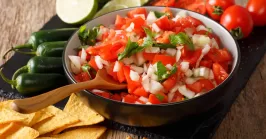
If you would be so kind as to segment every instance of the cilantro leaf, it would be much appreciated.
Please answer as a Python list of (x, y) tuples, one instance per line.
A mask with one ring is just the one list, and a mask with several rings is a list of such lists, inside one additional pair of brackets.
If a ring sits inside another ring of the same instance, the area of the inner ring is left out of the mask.
[(194, 45), (192, 41), (185, 33), (181, 32), (175, 35), (170, 35), (169, 38), (170, 42), (172, 45), (183, 44), (187, 45), (190, 50), (194, 50), (194, 48), (195, 50)]
[(84, 25), (80, 27), (78, 34), (79, 39), (82, 45), (94, 45), (96, 42), (96, 38), (98, 34), (100, 27), (98, 26), (94, 27), (91, 29), (87, 29), (86, 25)]
[(90, 65), (86, 64), (85, 64), (81, 67), (83, 72), (87, 72), (90, 78), (91, 80), (92, 78), (92, 77), (89, 71), (93, 70), (92, 69), (92, 67)]
[(172, 69), (168, 72), (162, 76), (162, 80), (160, 81), (163, 81), (171, 76), (177, 72), (177, 68), (175, 64)]
[(157, 74), (159, 82), (161, 80), (162, 80), (164, 75), (167, 74), (167, 70), (165, 66), (163, 65), (161, 61), (157, 62)]
[(122, 53), (118, 54), (118, 60), (122, 60), (124, 58), (129, 57), (138, 52), (143, 50), (144, 48), (139, 46), (138, 43), (134, 42), (130, 42), (132, 41), (129, 39), (126, 45), (126, 47), (124, 51)]
[(155, 94), (156, 98), (161, 102), (164, 100), (164, 96), (160, 94)]
[(154, 11), (155, 16), (158, 18), (162, 17), (163, 16), (169, 16), (169, 13), (162, 12)]
[(172, 48), (176, 48), (176, 46), (172, 44), (156, 43), (155, 42), (154, 47), (158, 47), (162, 49)]

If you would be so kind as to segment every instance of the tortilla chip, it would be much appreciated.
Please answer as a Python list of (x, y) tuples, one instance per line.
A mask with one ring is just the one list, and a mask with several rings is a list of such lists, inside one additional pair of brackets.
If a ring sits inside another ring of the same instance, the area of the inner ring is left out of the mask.
[[(22, 114), (17, 112), (12, 109), (11, 110), (11, 106), (10, 108), (12, 101), (13, 103), (13, 100), (9, 100), (7, 101), (1, 102), (0, 105), (0, 112), (2, 109), (6, 109), (8, 110), (13, 112), (11, 113), (18, 113), (15, 115), (21, 115), (22, 117), (26, 117), (25, 121), (24, 119), (22, 123), (25, 125), (30, 126), (30, 124), (35, 115), (35, 113), (26, 114)], [(8, 118), (7, 115), (6, 117)]]
[(74, 93), (73, 92), (69, 99), (64, 109), (64, 112), (66, 112), (73, 116), (75, 116), (81, 121), (77, 123), (69, 126), (67, 127), (62, 128), (58, 129), (53, 132), (54, 134), (58, 134), (59, 133), (67, 128), (75, 127), (79, 126), (83, 126), (96, 124), (101, 122), (104, 121), (104, 117), (100, 115), (91, 109), (82, 102), (81, 98)]
[(29, 127), (25, 126), (21, 126), (17, 131), (12, 133), (5, 138), (8, 139), (34, 139), (39, 136), (39, 132)]
[(25, 122), (25, 119), (26, 121), (28, 117), (27, 117), (24, 115), (8, 109), (4, 108), (0, 110), (0, 118), (1, 116), (0, 120), (0, 124), (4, 124), (14, 122)]
[(35, 139), (57, 139), (59, 138), (49, 137), (39, 137), (37, 138)]
[(8, 129), (9, 131), (14, 125), (13, 121), (12, 123), (1, 124), (0, 127), (0, 137), (3, 136), (7, 131), (8, 133)]
[(37, 130), (40, 134), (41, 135), (51, 132), (59, 128), (61, 128), (75, 123), (79, 122), (79, 119), (72, 116), (71, 116), (65, 112), (53, 106), (49, 106), (48, 108), (47, 106), (47, 111), (54, 115), (54, 116), (40, 122), (34, 125), (33, 128)]
[(13, 123), (9, 123), (9, 128), (4, 132), (2, 132), (4, 133), (0, 135), (0, 138), (5, 138), (13, 133), (15, 133), (18, 129), (19, 131), (20, 127), (24, 126), (20, 123), (11, 122)]
[(30, 126), (32, 126), (40, 122), (53, 116), (54, 116), (52, 113), (48, 112), (48, 108), (45, 108), (41, 110), (36, 112), (35, 115), (30, 123)]
[(58, 135), (53, 135), (52, 137), (60, 138), (65, 139), (98, 139), (106, 130), (106, 128), (105, 127), (97, 126), (91, 126), (91, 127), (75, 129), (75, 130), (68, 131)]

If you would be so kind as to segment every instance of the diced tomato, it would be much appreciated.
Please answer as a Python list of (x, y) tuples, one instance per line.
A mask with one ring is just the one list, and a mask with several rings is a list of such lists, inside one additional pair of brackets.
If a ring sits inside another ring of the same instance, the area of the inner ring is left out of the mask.
[(88, 63), (94, 70), (98, 71), (99, 70), (97, 65), (95, 61), (95, 60), (94, 56), (93, 59), (92, 57)]
[(213, 69), (214, 77), (215, 81), (216, 79), (217, 84), (219, 84), (223, 82), (229, 75), (228, 74), (222, 66), (218, 63), (214, 63), (212, 69)]
[(155, 0), (154, 3), (153, 1), (151, 5), (156, 6), (163, 6), (170, 7), (174, 6), (175, 2), (175, 0)]
[(118, 81), (121, 83), (125, 81), (126, 80), (123, 69), (124, 65), (122, 62), (119, 62), (119, 69), (117, 73)]
[(190, 63), (190, 65), (194, 66), (199, 58), (201, 54), (202, 50), (200, 49), (198, 49), (194, 51), (190, 51), (189, 53), (185, 53), (187, 54), (183, 57), (182, 57), (184, 61), (186, 61)]
[(91, 46), (86, 49), (87, 54), (92, 55), (94, 56), (99, 54), (100, 50), (106, 46), (107, 45), (100, 45), (96, 46)]
[(126, 78), (128, 91), (131, 95), (134, 91), (134, 90), (140, 86), (142, 85), (140, 84), (142, 83), (131, 80), (130, 75), (130, 67), (126, 66), (124, 66), (123, 69), (124, 74)]
[(122, 99), (122, 97), (118, 94), (113, 94), (111, 97), (111, 99), (119, 101), (123, 100)]
[(149, 97), (149, 99), (148, 99), (150, 103), (155, 104), (160, 104), (161, 102), (154, 94), (150, 94)]
[(156, 37), (156, 42), (159, 43), (170, 43), (169, 37), (172, 33), (173, 34), (175, 33), (171, 31), (165, 31), (162, 36), (161, 36), (157, 38)]
[(153, 104), (157, 104), (166, 103), (168, 102), (168, 98), (167, 97), (164, 93), (159, 93), (157, 94), (150, 94), (149, 97), (149, 102)]
[(196, 82), (202, 83), (201, 84), (202, 89), (205, 89), (205, 91), (209, 91), (213, 89), (215, 87), (213, 83), (208, 79), (200, 79)]
[(170, 102), (178, 102), (183, 100), (184, 98), (184, 96), (178, 91), (176, 91), (173, 98)]
[(153, 60), (153, 64), (158, 63), (156, 62), (161, 61), (164, 65), (171, 64), (172, 65), (176, 63), (176, 61), (174, 57), (160, 54), (156, 54)]
[(138, 97), (134, 95), (128, 94), (124, 97), (124, 102), (129, 103), (135, 103), (137, 101)]
[(232, 57), (229, 52), (225, 49), (223, 49), (211, 48), (209, 52), (208, 52), (206, 56), (214, 62), (227, 62), (232, 60)]
[(196, 93), (198, 93), (202, 91), (202, 87), (201, 83), (197, 81), (198, 82), (196, 82), (192, 84), (186, 84), (186, 87), (190, 90)]
[(122, 26), (126, 23), (126, 19), (122, 17), (119, 15), (116, 16), (115, 25), (115, 29), (121, 29)]
[(121, 91), (120, 95), (122, 98), (126, 96), (127, 94), (128, 96), (128, 93), (122, 92)]
[(167, 15), (169, 18), (173, 18), (173, 14), (170, 8), (169, 7), (165, 7), (162, 12), (167, 13)]
[(210, 60), (201, 60), (199, 65), (204, 67), (211, 68), (212, 66), (212, 61)]
[(111, 95), (109, 92), (97, 92), (94, 94), (96, 94), (105, 98), (106, 98), (110, 99)]
[(106, 45), (106, 46), (101, 49), (99, 55), (100, 55), (102, 59), (109, 61), (115, 61), (118, 57), (118, 55), (119, 51), (118, 51), (120, 48), (125, 46), (126, 45), (124, 41), (116, 41), (115, 43)]
[(80, 73), (75, 75), (74, 76), (75, 80), (78, 82), (82, 82), (82, 74)]
[(143, 52), (143, 56), (145, 60), (149, 61), (153, 61), (154, 58), (156, 54), (154, 53), (149, 53)]
[(172, 30), (174, 26), (174, 21), (170, 20), (167, 16), (164, 16), (160, 18), (155, 21), (155, 22), (160, 29), (167, 30)]
[(186, 18), (192, 25), (192, 26), (196, 27), (200, 25), (203, 25), (203, 23), (199, 20), (191, 16), (187, 16)]
[(137, 8), (133, 10), (132, 10), (127, 13), (127, 16), (130, 18), (134, 18), (134, 15), (139, 14), (144, 14), (146, 18), (147, 16), (147, 12), (145, 8)]
[(149, 93), (148, 95), (148, 92), (145, 91), (143, 87), (138, 87), (138, 88), (134, 90), (133, 94), (137, 95), (138, 96), (148, 97)]
[(169, 92), (175, 85), (177, 81), (177, 79), (175, 75), (174, 75), (170, 77), (162, 83), (163, 86), (166, 91)]
[(219, 62), (219, 63), (228, 74), (229, 69), (229, 65), (228, 62)]
[(204, 0), (179, 0), (175, 3), (174, 7), (179, 8), (187, 9), (193, 11), (197, 12), (201, 14), (205, 14), (206, 12), (205, 4)]
[(118, 81), (117, 73), (115, 72), (113, 72), (114, 64), (116, 63), (110, 63), (109, 66), (107, 66), (106, 70), (109, 75), (113, 77), (114, 80)]

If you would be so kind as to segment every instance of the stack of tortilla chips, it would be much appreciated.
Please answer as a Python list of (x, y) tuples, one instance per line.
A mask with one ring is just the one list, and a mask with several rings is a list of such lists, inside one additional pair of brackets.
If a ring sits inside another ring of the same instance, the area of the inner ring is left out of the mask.
[(83, 103), (80, 97), (73, 93), (70, 97), (63, 111), (53, 106), (50, 106), (39, 111), (34, 113), (26, 114), (22, 114), (12, 110), (10, 107), (12, 100), (0, 102), (0, 139), (97, 139), (105, 132), (106, 128), (101, 126), (94, 125), (103, 121), (105, 121), (103, 117), (91, 109)]

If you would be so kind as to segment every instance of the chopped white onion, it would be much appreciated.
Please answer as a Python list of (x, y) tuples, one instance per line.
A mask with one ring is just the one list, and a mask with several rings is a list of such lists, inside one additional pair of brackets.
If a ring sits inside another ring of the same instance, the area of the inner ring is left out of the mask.
[(193, 44), (197, 47), (201, 47), (207, 45), (208, 44), (209, 45), (211, 41), (209, 37), (205, 35), (200, 35), (196, 34), (192, 36), (192, 40)]
[(152, 105), (153, 104), (149, 102), (145, 103), (148, 105)]
[(116, 34), (122, 34), (123, 30), (115, 30)]
[(134, 104), (143, 104), (139, 102), (137, 100)]
[(138, 73), (138, 74), (142, 74), (144, 71), (145, 70), (141, 67), (139, 67), (135, 65), (132, 65), (130, 66), (131, 70), (132, 70)]
[(163, 49), (162, 50), (161, 48), (160, 53), (165, 53), (167, 51)]
[(141, 37), (134, 32), (131, 32), (126, 35), (130, 38), (130, 40), (133, 42), (137, 42), (139, 39)]
[(158, 82), (154, 80), (151, 80), (150, 85), (150, 93), (155, 94), (163, 90), (164, 89), (162, 85)]
[(158, 80), (158, 76), (154, 73), (151, 75), (151, 79), (157, 81)]
[(133, 54), (131, 57), (127, 58), (127, 57), (122, 59), (122, 62), (127, 65), (129, 65), (133, 63), (134, 63), (134, 58), (135, 58)]
[(159, 53), (160, 52), (160, 48), (158, 47), (147, 47), (146, 49), (145, 47), (145, 52), (148, 53)]
[(147, 73), (148, 68), (146, 63), (144, 63), (143, 66), (144, 72)]
[(185, 73), (186, 77), (191, 77), (193, 74), (192, 70), (188, 69)]
[(170, 70), (174, 67), (170, 64), (167, 64), (165, 67), (169, 70)]
[(131, 80), (136, 81), (136, 82), (139, 81), (140, 77), (138, 73), (132, 70), (130, 70), (130, 76)]
[(157, 31), (157, 33), (161, 31), (161, 30), (157, 25), (156, 23), (152, 23), (152, 28), (156, 33)]
[(180, 93), (188, 98), (193, 98), (195, 96), (195, 92), (191, 91), (192, 90), (187, 89), (185, 85), (181, 85), (183, 86), (179, 86), (178, 90)]
[(150, 80), (148, 76), (146, 75), (145, 74), (142, 78), (142, 85), (145, 91), (148, 92), (150, 91)]
[(172, 48), (167, 48), (166, 50), (166, 54), (171, 55), (169, 56), (174, 56), (176, 53), (176, 49)]
[(101, 26), (97, 35), (97, 39), (96, 37), (97, 40), (102, 40), (102, 36), (105, 32), (109, 31), (109, 29), (104, 27), (102, 28)]
[(128, 32), (132, 32), (134, 28), (134, 26), (135, 26), (133, 22), (128, 26), (130, 27), (126, 28), (127, 33)]
[(193, 69), (193, 73), (194, 77), (203, 77), (208, 79), (209, 78), (210, 70), (209, 68), (203, 67), (199, 67), (201, 68), (197, 68)]
[(137, 65), (141, 65), (145, 63), (145, 58), (144, 60), (143, 54), (144, 53), (140, 52), (136, 54), (137, 64)]
[(81, 66), (81, 58), (79, 56), (75, 56), (69, 55), (71, 56), (68, 56), (72, 64), (71, 67), (72, 71), (77, 74), (78, 73), (80, 72)]
[(106, 92), (98, 89), (92, 89), (91, 92), (96, 93), (101, 93)]
[(219, 46), (217, 42), (213, 37), (211, 40), (211, 46), (215, 48), (219, 49)]
[(84, 48), (82, 48), (81, 55), (81, 64), (87, 63), (86, 59), (87, 55), (87, 54)]
[(145, 15), (143, 14), (137, 14), (133, 15), (135, 19), (135, 17), (140, 17), (145, 20)]
[(181, 69), (184, 73), (185, 72), (189, 69), (189, 62), (182, 62), (180, 63)]
[(207, 43), (202, 50), (202, 52), (196, 63), (196, 68), (199, 66), (200, 62), (205, 55), (210, 51), (210, 47)]
[(182, 11), (178, 12), (178, 15), (183, 18), (187, 17), (187, 12), (184, 10), (180, 10)]
[(149, 102), (148, 101), (148, 98), (142, 96), (138, 98), (140, 99), (139, 100), (145, 103)]
[(199, 25), (198, 27), (197, 25), (196, 31), (204, 30), (207, 31), (209, 30), (203, 25)]
[(209, 79), (212, 79), (210, 80), (214, 79), (214, 75), (212, 70), (210, 70), (209, 75)]
[(170, 92), (172, 93), (168, 93), (168, 102), (172, 102), (171, 101), (173, 98), (175, 94), (175, 92)]
[(113, 72), (118, 72), (120, 70), (120, 66), (118, 61), (116, 61), (114, 65)]
[(154, 75), (155, 70), (151, 64), (148, 68), (147, 73), (147, 74), (150, 78), (152, 75), (153, 73)]
[(169, 92), (172, 93), (174, 93), (178, 90), (179, 86), (177, 83)]
[(148, 24), (150, 24), (154, 23), (157, 19), (157, 17), (156, 17), (154, 12), (149, 12), (148, 17), (147, 15), (147, 20), (146, 20)]
[(177, 63), (180, 59), (181, 55), (181, 50), (179, 49), (177, 49), (176, 54), (176, 61)]
[(186, 84), (192, 84), (196, 82), (197, 80), (197, 78), (186, 78), (185, 81)]
[(96, 57), (95, 55), (95, 62), (98, 68), (98, 69), (102, 69), (103, 67), (103, 65), (101, 57), (97, 55)]
[(193, 28), (185, 28), (184, 30), (186, 34), (190, 37), (192, 37), (194, 32)]
[(202, 93), (198, 93), (193, 97), (197, 97), (201, 95), (202, 95)]

